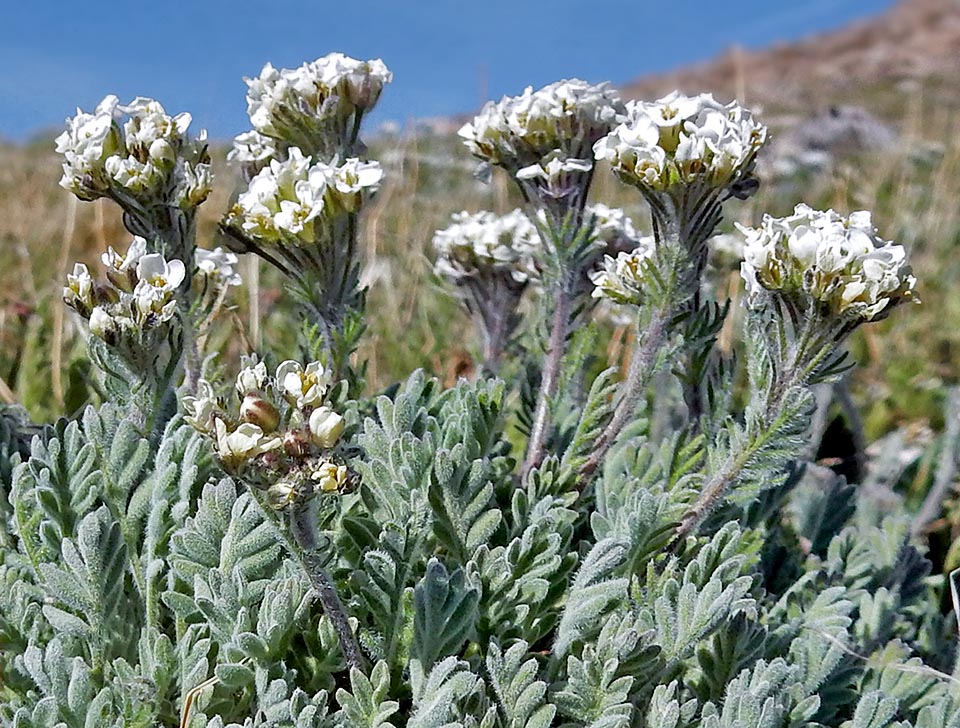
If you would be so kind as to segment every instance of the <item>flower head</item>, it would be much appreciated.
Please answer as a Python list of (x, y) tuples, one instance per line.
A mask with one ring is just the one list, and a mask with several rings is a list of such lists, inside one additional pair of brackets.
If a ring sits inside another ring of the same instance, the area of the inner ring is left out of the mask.
[(276, 382), (280, 392), (299, 408), (318, 405), (322, 400), (331, 382), (331, 375), (320, 362), (314, 361), (304, 367), (298, 362), (290, 360), (281, 363), (278, 367), (276, 373)]
[(653, 236), (638, 238), (635, 250), (628, 252), (624, 251), (615, 256), (605, 255), (601, 269), (592, 273), (590, 277), (595, 286), (593, 297), (604, 298), (619, 304), (638, 304), (643, 301), (644, 287), (648, 278), (648, 271), (655, 249)]
[(197, 386), (197, 396), (186, 396), (182, 399), (185, 413), (184, 420), (200, 432), (209, 434), (214, 432), (215, 425), (214, 421), (215, 415), (219, 410), (220, 404), (211, 384), (205, 380), (200, 379)]
[(651, 191), (665, 191), (677, 185), (701, 182), (716, 188), (729, 188), (750, 174), (755, 154), (766, 140), (766, 128), (753, 120), (750, 112), (735, 102), (723, 106), (707, 93), (691, 98), (675, 92), (652, 103), (636, 101), (627, 104), (626, 118), (608, 134), (593, 145), (597, 160), (608, 160), (617, 174), (626, 182)]
[(361, 61), (336, 52), (294, 69), (276, 69), (268, 62), (257, 77), (244, 79), (248, 87), (247, 95), (248, 113), (252, 125), (258, 134), (276, 139), (312, 137), (322, 144), (322, 137), (329, 134), (330, 120), (341, 120), (357, 112), (364, 113), (375, 105), (384, 86), (392, 80), (392, 74), (380, 59)]
[(606, 84), (593, 85), (577, 79), (556, 82), (535, 91), (530, 86), (519, 96), (505, 97), (498, 102), (488, 102), (472, 121), (461, 128), (459, 134), (473, 154), (486, 162), (502, 167), (515, 174), (523, 170), (525, 175), (541, 175), (533, 167), (540, 166), (544, 175), (557, 174), (557, 161), (552, 170), (548, 170), (550, 155), (559, 154), (565, 161), (558, 163), (570, 165), (572, 160), (591, 162), (589, 152), (594, 143), (608, 133), (625, 109), (617, 93)]
[(433, 245), (437, 253), (435, 272), (455, 283), (481, 275), (493, 273), (505, 275), (521, 285), (537, 272), (533, 256), (541, 244), (535, 227), (521, 210), (517, 209), (505, 215), (499, 216), (491, 212), (468, 213), (464, 211), (453, 215), (452, 224), (434, 234)]
[(191, 118), (189, 114), (168, 115), (156, 100), (139, 97), (126, 105), (120, 105), (116, 96), (107, 96), (90, 115), (78, 109), (77, 116), (67, 120), (67, 130), (56, 139), (57, 149), (64, 157), (61, 185), (86, 201), (104, 196), (132, 197), (141, 203), (171, 203), (183, 208), (198, 206), (209, 193), (212, 180), (204, 133), (196, 140), (189, 139), (187, 133)]
[(745, 236), (744, 259), (741, 269), (751, 302), (755, 302), (763, 291), (775, 291), (793, 301), (808, 302), (842, 320), (856, 322), (874, 320), (885, 317), (893, 307), (905, 301), (917, 300), (914, 290), (916, 281), (907, 262), (904, 247), (879, 238), (869, 212), (855, 212), (845, 217), (831, 210), (821, 212), (801, 204), (796, 207), (793, 215), (777, 219), (766, 214), (759, 228), (737, 226)]

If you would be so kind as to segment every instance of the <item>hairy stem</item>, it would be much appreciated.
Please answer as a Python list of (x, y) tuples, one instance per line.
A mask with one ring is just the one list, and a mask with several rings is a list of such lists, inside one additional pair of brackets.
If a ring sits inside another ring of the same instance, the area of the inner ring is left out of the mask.
[(548, 349), (542, 374), (535, 412), (526, 454), (522, 468), (522, 476), (526, 477), (528, 473), (542, 462), (549, 423), (550, 409), (550, 402), (557, 390), (562, 359), (565, 352), (572, 299), (571, 288), (564, 280), (557, 287)]
[(289, 520), (289, 531), (274, 509), (265, 502), (263, 493), (255, 487), (244, 484), (266, 519), (273, 524), (278, 535), (289, 553), (299, 565), (317, 596), (326, 615), (336, 631), (341, 649), (349, 667), (366, 672), (366, 662), (349, 622), (347, 615), (332, 579), (325, 569), (316, 551), (316, 541), (312, 526), (306, 517), (307, 509), (301, 507), (294, 512)]
[(717, 507), (757, 454), (763, 450), (786, 419), (797, 414), (787, 406), (789, 394), (797, 389), (808, 386), (814, 373), (823, 363), (832, 349), (830, 343), (819, 342), (814, 335), (816, 324), (812, 317), (806, 323), (799, 336), (789, 363), (779, 374), (769, 389), (766, 397), (759, 397), (749, 406), (755, 413), (747, 412), (746, 436), (739, 451), (731, 452), (722, 466), (707, 482), (694, 503), (682, 518), (669, 548), (676, 548), (687, 536), (692, 534)]
[(640, 343), (632, 357), (627, 377), (624, 383), (622, 395), (610, 420), (598, 439), (592, 452), (580, 470), (579, 479), (581, 488), (586, 485), (623, 429), (634, 415), (650, 381), (656, 370), (657, 359), (667, 339), (667, 328), (673, 316), (673, 307), (669, 302), (654, 310), (652, 317)]

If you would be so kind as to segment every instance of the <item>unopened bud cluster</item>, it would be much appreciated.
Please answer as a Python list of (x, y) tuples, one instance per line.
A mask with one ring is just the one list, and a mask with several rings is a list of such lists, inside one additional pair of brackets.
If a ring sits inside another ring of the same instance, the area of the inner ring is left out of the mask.
[(856, 323), (884, 318), (898, 304), (916, 299), (914, 291), (916, 281), (907, 262), (904, 247), (879, 238), (868, 211), (855, 212), (845, 217), (832, 210), (817, 211), (801, 203), (791, 216), (780, 218), (765, 215), (759, 229), (739, 226), (746, 239), (742, 272), (751, 302), (758, 302), (763, 291), (771, 291), (804, 308), (811, 304), (835, 320)]
[(90, 332), (113, 347), (125, 340), (138, 340), (151, 330), (163, 327), (177, 314), (176, 292), (185, 279), (185, 267), (180, 260), (166, 261), (161, 254), (147, 254), (145, 240), (135, 237), (125, 255), (120, 255), (112, 247), (100, 257), (106, 268), (106, 281), (94, 281), (86, 265), (77, 262), (63, 290), (64, 302), (89, 321)]
[(127, 105), (121, 105), (115, 95), (105, 97), (91, 114), (78, 109), (76, 116), (67, 120), (67, 129), (56, 139), (57, 151), (64, 155), (62, 186), (84, 200), (93, 200), (100, 197), (133, 198), (146, 207), (156, 204), (167, 204), (186, 210), (197, 207), (210, 194), (212, 179), (204, 132), (194, 141), (186, 134), (192, 117), (187, 113), (169, 116), (159, 102), (140, 96)]
[(266, 491), (271, 503), (279, 509), (314, 492), (333, 493), (344, 491), (348, 483), (347, 467), (336, 460), (334, 451), (343, 433), (345, 424), (342, 416), (323, 403), (331, 382), (330, 373), (317, 361), (304, 365), (291, 360), (282, 362), (271, 376), (263, 362), (249, 361), (236, 378), (236, 392), (239, 404), (229, 404), (215, 393), (213, 386), (205, 380), (200, 380), (197, 397), (184, 397), (185, 420), (212, 440), (216, 454), (224, 468)]
[(735, 102), (725, 105), (719, 103), (709, 93), (691, 97), (675, 92), (655, 102), (632, 101), (628, 103), (625, 117), (607, 136), (596, 143), (594, 149), (596, 159), (609, 161), (617, 175), (626, 182), (648, 191), (660, 192), (696, 183), (703, 183), (714, 188), (729, 189), (746, 180), (751, 173), (756, 153), (766, 140), (766, 127), (753, 120), (749, 111)]

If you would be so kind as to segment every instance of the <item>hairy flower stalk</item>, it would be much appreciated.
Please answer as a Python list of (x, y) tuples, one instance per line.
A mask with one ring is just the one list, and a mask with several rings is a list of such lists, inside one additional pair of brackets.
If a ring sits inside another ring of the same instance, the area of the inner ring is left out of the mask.
[(594, 168), (592, 146), (610, 131), (625, 108), (616, 93), (606, 84), (593, 85), (575, 79), (556, 82), (536, 91), (529, 87), (520, 95), (488, 103), (473, 120), (458, 131), (472, 153), (487, 164), (501, 167), (514, 178), (529, 210), (530, 219), (540, 222), (543, 255), (541, 263), (553, 302), (550, 330), (530, 436), (522, 468), (523, 477), (541, 462), (549, 429), (550, 403), (557, 392), (561, 364), (566, 350), (571, 315), (583, 275), (592, 261), (595, 247), (583, 217)]
[[(754, 121), (748, 111), (736, 103), (721, 105), (710, 94), (688, 97), (675, 92), (653, 103), (636, 101), (628, 103), (624, 120), (593, 147), (597, 160), (607, 160), (620, 180), (638, 188), (650, 208), (656, 241), (652, 264), (658, 276), (647, 275), (645, 303), (651, 309), (646, 330), (639, 332), (638, 344), (616, 409), (581, 471), (581, 484), (590, 478), (636, 410), (656, 370), (660, 352), (669, 340), (669, 325), (684, 311), (695, 317), (701, 310), (701, 281), (707, 260), (707, 242), (719, 221), (723, 203), (732, 197), (745, 198), (758, 186), (753, 174), (755, 155), (766, 139), (766, 128)], [(639, 304), (643, 284), (637, 279), (628, 293), (616, 291), (624, 285), (622, 276), (602, 274), (596, 280), (597, 294), (618, 302), (633, 295)], [(684, 395), (691, 420), (698, 421), (702, 409), (699, 382), (685, 383)], [(693, 352), (686, 352), (690, 369)]]
[(758, 349), (750, 353), (760, 364), (752, 369), (751, 398), (746, 414), (743, 435), (736, 438), (721, 466), (710, 476), (697, 499), (682, 518), (673, 543), (680, 544), (721, 503), (731, 487), (750, 467), (753, 460), (790, 420), (802, 419), (804, 430), (811, 414), (807, 387), (833, 377), (842, 369), (843, 342), (857, 326), (887, 317), (896, 305), (917, 299), (914, 292), (915, 280), (907, 263), (904, 247), (878, 237), (869, 212), (856, 212), (845, 218), (831, 210), (821, 212), (799, 204), (793, 215), (783, 218), (764, 217), (761, 228), (740, 228), (746, 239), (742, 270), (757, 331), (761, 332)]
[(393, 78), (381, 60), (360, 61), (338, 54), (331, 54), (295, 69), (276, 69), (267, 63), (258, 78), (248, 80), (248, 112), (254, 130), (237, 137), (230, 158), (240, 166), (248, 186), (220, 224), (236, 252), (256, 254), (288, 276), (306, 313), (303, 329), (304, 347), (310, 357), (322, 357), (338, 378), (346, 371), (362, 327), (353, 325), (361, 316), (364, 303), (357, 251), (358, 220), (362, 207), (378, 188), (384, 174), (378, 163), (361, 159), (360, 122), (376, 103), (385, 84)]

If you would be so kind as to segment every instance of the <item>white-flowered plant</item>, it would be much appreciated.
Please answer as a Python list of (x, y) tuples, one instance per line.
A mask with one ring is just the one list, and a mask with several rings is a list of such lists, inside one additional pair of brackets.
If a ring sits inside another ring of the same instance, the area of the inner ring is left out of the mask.
[[(434, 237), (437, 275), (448, 280), (480, 326), (485, 367), (440, 359), (433, 367), (453, 384), (418, 370), (399, 383), (372, 392), (357, 344), (370, 320), (356, 271), (359, 216), (383, 172), (363, 157), (357, 127), (390, 77), (384, 65), (334, 55), (289, 71), (269, 67), (249, 84), (252, 131), (237, 141), (233, 157), (246, 168), (238, 203), (221, 227), (233, 252), (256, 252), (290, 277), (280, 291), (295, 297), (303, 310), (272, 307), (270, 326), (299, 323), (298, 339), (272, 338), (278, 350), (228, 363), (249, 341), (239, 312), (220, 330), (203, 327), (237, 278), (238, 257), (222, 248), (194, 250), (192, 220), (169, 194), (148, 213), (122, 184), (163, 173), (176, 189), (186, 123), (141, 100), (122, 124), (114, 101), (75, 121), (62, 144), (74, 168), (101, 169), (136, 238), (125, 253), (104, 252), (105, 282), (80, 263), (68, 274), (63, 298), (88, 323), (92, 369), (78, 367), (103, 400), (50, 426), (32, 427), (0, 405), (0, 726), (256, 728), (575, 728), (960, 728), (956, 642), (944, 592), (949, 577), (925, 556), (929, 518), (896, 493), (926, 478), (871, 471), (865, 488), (817, 462), (815, 385), (831, 383), (843, 371), (842, 344), (851, 330), (916, 297), (904, 249), (879, 238), (866, 212), (847, 216), (803, 208), (743, 230), (748, 305), (738, 317), (705, 272), (723, 202), (752, 189), (752, 157), (764, 133), (738, 106), (678, 94), (625, 110), (609, 87), (568, 80), (490, 106), (463, 132), (475, 153), (507, 169), (526, 206), (506, 215), (460, 213)], [(651, 213), (654, 236), (644, 236), (624, 211), (586, 202), (593, 169), (592, 146), (622, 121), (605, 143)], [(599, 308), (631, 323), (611, 338), (589, 316)], [(950, 465), (952, 433), (931, 452)], [(183, 341), (222, 340), (218, 355)]]
[(917, 300), (914, 289), (916, 283), (903, 246), (879, 238), (868, 211), (862, 211), (843, 216), (832, 210), (817, 211), (801, 203), (790, 216), (779, 218), (765, 215), (759, 228), (738, 226), (745, 237), (744, 260), (741, 270), (751, 302), (756, 303), (764, 291), (772, 291), (801, 305), (808, 302), (834, 319), (850, 321), (869, 321), (886, 317), (894, 306), (906, 301)]

